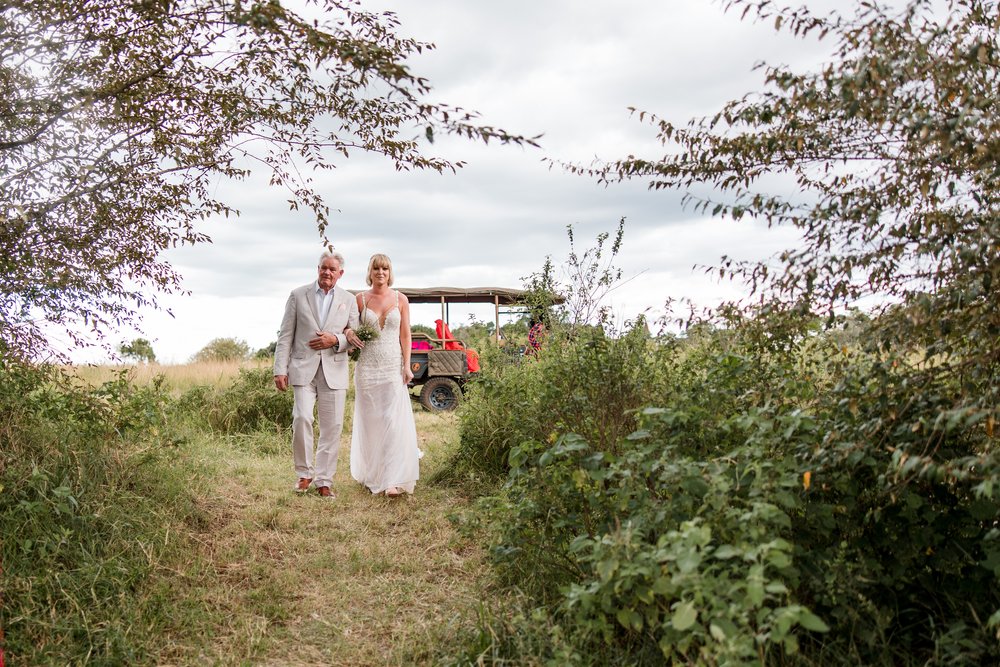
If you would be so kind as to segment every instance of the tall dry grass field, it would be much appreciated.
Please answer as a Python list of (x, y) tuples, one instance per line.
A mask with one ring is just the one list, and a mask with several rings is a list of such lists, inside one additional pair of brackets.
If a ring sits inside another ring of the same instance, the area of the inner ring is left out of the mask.
[(210, 386), (217, 389), (229, 386), (241, 368), (261, 368), (270, 366), (271, 360), (252, 359), (244, 361), (226, 361), (194, 362), (183, 364), (162, 365), (157, 363), (128, 365), (82, 365), (69, 368), (72, 373), (91, 386), (96, 386), (112, 379), (122, 372), (127, 372), (136, 384), (144, 385), (149, 383), (159, 376), (163, 376), (166, 384), (173, 392), (182, 393), (196, 386)]

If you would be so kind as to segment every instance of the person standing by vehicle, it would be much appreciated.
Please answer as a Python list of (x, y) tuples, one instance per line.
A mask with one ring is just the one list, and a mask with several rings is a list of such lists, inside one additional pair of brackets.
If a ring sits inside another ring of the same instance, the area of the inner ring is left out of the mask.
[(528, 345), (524, 353), (529, 356), (537, 356), (541, 349), (546, 333), (546, 327), (545, 322), (547, 318), (547, 314), (543, 311), (533, 313), (529, 322), (528, 341)]
[[(352, 294), (335, 285), (343, 274), (344, 258), (339, 252), (324, 252), (319, 259), (317, 280), (292, 290), (287, 301), (276, 345), (273, 375), (276, 388), (283, 392), (291, 385), (294, 398), (292, 426), (292, 443), (295, 471), (298, 478), (294, 488), (300, 493), (315, 485), (321, 497), (334, 498), (331, 488), (336, 469), (341, 436), (348, 376), (347, 354), (351, 345), (364, 346), (351, 331), (358, 326), (358, 315)], [(314, 443), (313, 426), (313, 410), (318, 403), (319, 439)]]
[(370, 259), (366, 281), (370, 289), (356, 296), (356, 310), (361, 322), (378, 330), (378, 336), (366, 344), (355, 367), (355, 399), (351, 451), (351, 475), (374, 493), (394, 497), (413, 492), (419, 476), (419, 449), (408, 387), (414, 376), (410, 365), (411, 343), (409, 303), (406, 296), (390, 288), (394, 281), (390, 258), (383, 254), (375, 254)]

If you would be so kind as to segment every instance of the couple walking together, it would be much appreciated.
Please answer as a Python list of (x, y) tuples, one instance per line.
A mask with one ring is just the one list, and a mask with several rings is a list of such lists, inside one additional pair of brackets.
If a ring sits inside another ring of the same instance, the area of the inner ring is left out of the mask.
[[(319, 259), (317, 280), (292, 291), (287, 301), (275, 350), (274, 382), (280, 392), (292, 387), (294, 401), (292, 425), (293, 458), (297, 476), (296, 491), (305, 492), (313, 485), (322, 497), (333, 498), (332, 483), (336, 470), (342, 429), (348, 376), (348, 351), (363, 348), (355, 369), (355, 399), (350, 459), (352, 476), (374, 493), (394, 497), (413, 492), (419, 473), (419, 451), (407, 384), (414, 378), (410, 369), (410, 348), (409, 305), (406, 297), (391, 289), (393, 274), (390, 259), (382, 254), (372, 255), (365, 280), (371, 289), (354, 295), (336, 284), (344, 272), (344, 258), (339, 252), (324, 252)], [(365, 323), (380, 333), (377, 337), (364, 343), (356, 334), (360, 323)], [(319, 423), (319, 437), (314, 454), (313, 415), (315, 406)]]

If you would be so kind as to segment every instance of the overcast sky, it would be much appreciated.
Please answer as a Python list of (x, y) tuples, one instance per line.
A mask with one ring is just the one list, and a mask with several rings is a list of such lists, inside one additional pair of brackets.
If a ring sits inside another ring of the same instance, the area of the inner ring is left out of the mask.
[[(613, 305), (620, 321), (648, 309), (655, 318), (668, 298), (688, 298), (705, 305), (739, 293), (740, 287), (716, 282), (694, 266), (714, 264), (722, 255), (761, 259), (795, 242), (791, 232), (703, 217), (680, 207), (680, 192), (649, 192), (641, 182), (609, 186), (547, 166), (545, 158), (577, 162), (661, 153), (652, 128), (629, 116), (628, 106), (638, 107), (678, 123), (716, 111), (726, 101), (760, 88), (762, 74), (752, 69), (759, 60), (813, 68), (832, 47), (775, 34), (771, 26), (744, 21), (711, 0), (660, 1), (520, 0), (485, 4), (466, 0), (363, 0), (367, 9), (396, 11), (401, 21), (400, 34), (435, 43), (437, 48), (412, 61), (412, 69), (433, 83), (432, 99), (480, 111), (484, 123), (527, 135), (542, 135), (540, 150), (442, 139), (427, 150), (469, 163), (456, 174), (399, 173), (378, 157), (355, 155), (331, 172), (319, 174), (320, 190), (334, 210), (328, 235), (347, 260), (341, 287), (362, 288), (369, 255), (382, 251), (393, 259), (397, 286), (522, 287), (522, 278), (540, 269), (547, 255), (561, 265), (569, 249), (565, 227), (573, 224), (579, 250), (589, 246), (597, 233), (614, 230), (620, 217), (627, 220), (619, 264), (627, 276), (639, 276), (613, 294)], [(146, 312), (144, 333), (162, 363), (183, 363), (214, 337), (237, 337), (256, 349), (274, 341), (289, 290), (315, 279), (316, 260), (323, 247), (308, 214), (288, 212), (285, 193), (267, 188), (265, 176), (237, 184), (219, 182), (219, 192), (243, 211), (239, 219), (211, 222), (204, 228), (214, 243), (169, 253), (192, 295), (165, 298), (173, 316)], [(461, 324), (471, 312), (481, 319), (492, 319), (492, 308), (452, 307), (452, 325)], [(414, 321), (432, 325), (440, 310), (427, 305), (414, 310)], [(120, 332), (120, 339), (130, 340), (136, 332)], [(78, 360), (92, 360), (93, 353), (79, 354)]]

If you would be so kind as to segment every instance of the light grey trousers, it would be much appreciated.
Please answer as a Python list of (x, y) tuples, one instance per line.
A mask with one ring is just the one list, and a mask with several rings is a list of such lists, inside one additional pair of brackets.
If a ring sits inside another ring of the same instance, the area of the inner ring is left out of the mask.
[[(346, 389), (330, 389), (320, 366), (312, 381), (306, 385), (293, 385), (294, 401), (292, 427), (292, 444), (295, 470), (298, 478), (313, 478), (315, 487), (331, 486), (336, 470), (342, 430), (346, 395)], [(319, 441), (314, 443), (313, 420), (314, 406), (319, 420)], [(315, 445), (315, 460), (313, 455)]]

